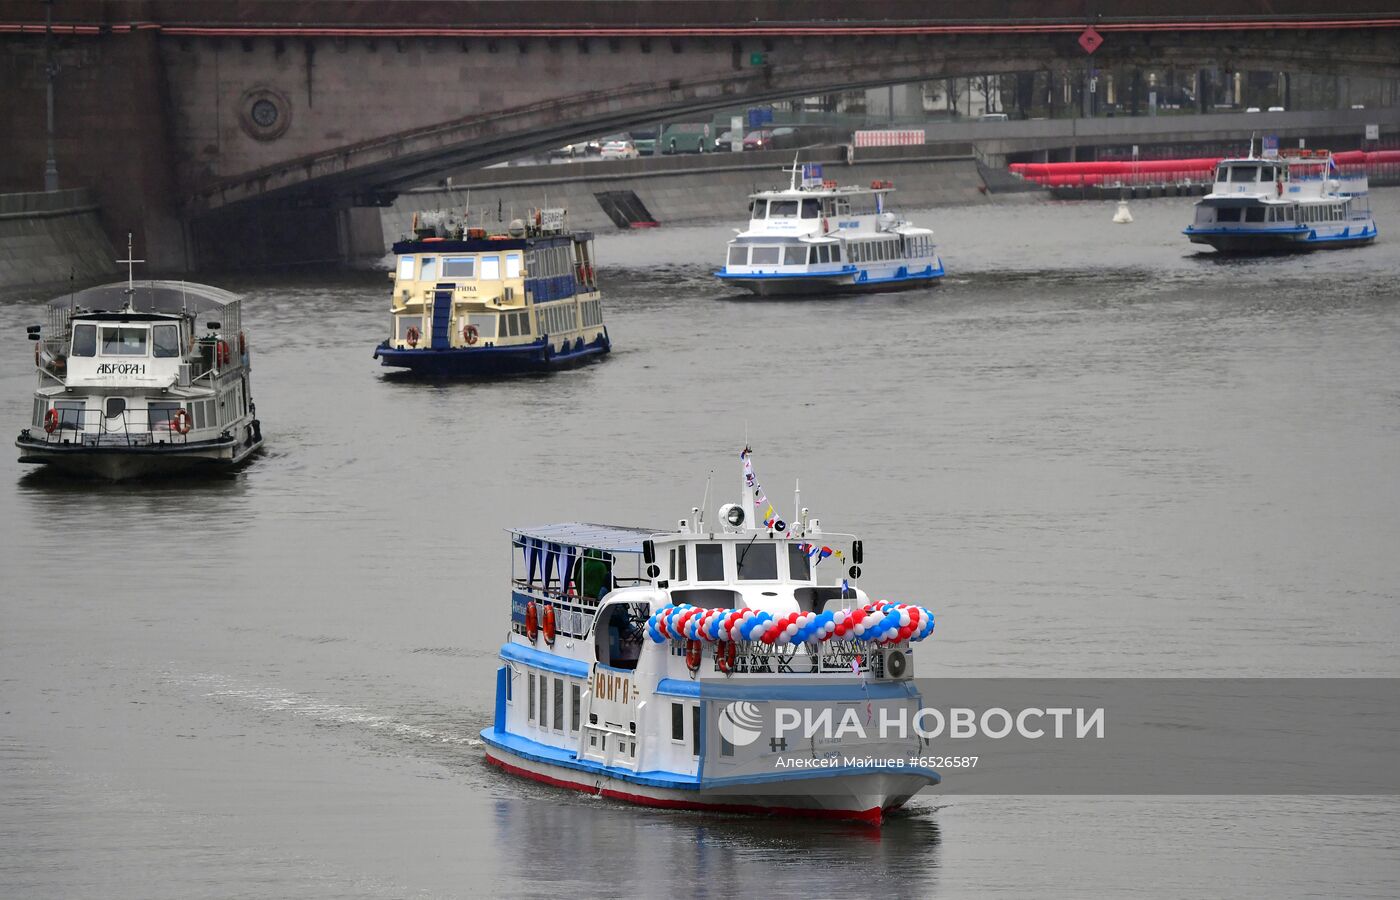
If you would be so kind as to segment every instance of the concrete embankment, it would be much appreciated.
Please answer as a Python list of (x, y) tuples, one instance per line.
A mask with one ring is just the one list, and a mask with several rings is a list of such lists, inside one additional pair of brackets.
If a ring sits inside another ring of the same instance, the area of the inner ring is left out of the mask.
[[(752, 152), (681, 156), (485, 169), (454, 178), (451, 185), (405, 191), (382, 215), (385, 250), (410, 230), (414, 212), (426, 210), (464, 210), (470, 207), (469, 221), (490, 223), (524, 216), (528, 209), (546, 206), (567, 208), (571, 228), (605, 230), (620, 227), (614, 217), (620, 204), (665, 226), (720, 219), (739, 221), (746, 219), (747, 196), (754, 191), (787, 185), (794, 154), (790, 151)], [(895, 202), (899, 209), (986, 202), (986, 187), (969, 147), (960, 152), (919, 147), (861, 148), (849, 162), (844, 147), (800, 151), (800, 160), (823, 163), (825, 177), (843, 184), (865, 184), (877, 179), (895, 182)], [(630, 207), (629, 193), (638, 203)]]
[(19, 288), (54, 286), (68, 283), (70, 278), (80, 286), (116, 273), (115, 255), (98, 219), (98, 208), (87, 188), (53, 192), (0, 194), (0, 290)]

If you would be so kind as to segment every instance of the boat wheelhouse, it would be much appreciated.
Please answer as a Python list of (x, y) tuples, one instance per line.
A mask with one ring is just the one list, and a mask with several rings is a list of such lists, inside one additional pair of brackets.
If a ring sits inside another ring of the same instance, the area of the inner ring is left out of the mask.
[(1281, 156), (1250, 157), (1222, 160), (1218, 166), (1212, 191), (1196, 204), (1195, 221), (1183, 231), (1192, 243), (1207, 244), (1224, 253), (1264, 253), (1358, 246), (1376, 241), (1378, 231), (1370, 209), (1367, 176), (1359, 167), (1339, 168), (1329, 151), (1284, 151)]
[(745, 450), (743, 500), (720, 507), (718, 525), (709, 525), (698, 507), (672, 531), (577, 523), (513, 529), (510, 630), (500, 651), (494, 723), (482, 732), (489, 761), (514, 775), (647, 806), (852, 819), (876, 822), (940, 776), (918, 764), (920, 737), (844, 733), (788, 740), (771, 712), (777, 702), (844, 715), (913, 715), (921, 699), (913, 683), (913, 643), (932, 634), (934, 617), (922, 607), (873, 601), (857, 584), (864, 551), (855, 536), (829, 533), (804, 509), (791, 527), (777, 517), (753, 474), (751, 455)]
[(241, 323), (240, 299), (234, 294), (208, 285), (169, 281), (129, 281), (90, 288), (50, 301), (47, 324), (29, 326), (38, 377), (31, 426), (22, 430), (16, 442), (20, 462), (45, 464), (72, 473), (113, 479), (178, 473), (194, 469), (229, 469), (246, 461), (264, 442), (250, 392), (250, 348)]
[(390, 337), (379, 345), (374, 355), (382, 364), (436, 377), (473, 376), (548, 370), (589, 361), (611, 351), (595, 273), (592, 233), (565, 231), (563, 209), (533, 210), (526, 220), (513, 220), (507, 233), (489, 235), (484, 228), (468, 228), (438, 217), (414, 222), (415, 237), (394, 244), (395, 264)]
[(874, 180), (869, 187), (843, 186), (823, 178), (821, 165), (809, 163), (793, 167), (788, 189), (763, 191), (750, 195), (750, 225), (728, 243), (725, 265), (715, 276), (761, 295), (825, 294), (842, 292), (894, 290), (933, 284), (945, 274), (930, 229), (910, 223), (887, 209), (892, 182)]

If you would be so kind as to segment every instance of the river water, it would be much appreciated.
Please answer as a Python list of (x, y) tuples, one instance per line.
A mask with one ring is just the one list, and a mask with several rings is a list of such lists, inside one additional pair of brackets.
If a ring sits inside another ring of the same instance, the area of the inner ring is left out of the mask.
[[(840, 896), (1394, 896), (1400, 892), (1400, 802), (1378, 798), (944, 797), (929, 790), (882, 828), (643, 811), (515, 780), (486, 765), (477, 735), (491, 714), (496, 650), (506, 630), (507, 526), (577, 519), (664, 527), (699, 503), (711, 470), (720, 500), (738, 494), (738, 452), (747, 434), (768, 493), (789, 509), (791, 480), (828, 527), (865, 536), (867, 589), (934, 609), (939, 628), (920, 656), (921, 676), (1400, 675), (1400, 254), (1400, 190), (1374, 195), (1384, 241), (1374, 247), (1280, 259), (1225, 261), (1195, 251), (1178, 232), (1191, 217), (1189, 200), (1136, 201), (1132, 226), (1111, 225), (1112, 204), (1031, 202), (929, 211), (950, 276), (935, 289), (806, 303), (737, 299), (709, 277), (732, 223), (599, 237), (612, 358), (554, 376), (435, 386), (388, 378), (369, 355), (387, 327), (388, 278), (380, 274), (217, 279), (242, 292), (267, 453), (237, 478), (190, 484), (79, 485), (25, 474), (10, 454), (0, 465), (0, 893), (7, 897), (197, 898), (212, 897)], [(32, 376), (21, 325), (40, 320), (38, 304), (23, 295), (0, 302), (0, 421), (15, 433), (29, 417)]]

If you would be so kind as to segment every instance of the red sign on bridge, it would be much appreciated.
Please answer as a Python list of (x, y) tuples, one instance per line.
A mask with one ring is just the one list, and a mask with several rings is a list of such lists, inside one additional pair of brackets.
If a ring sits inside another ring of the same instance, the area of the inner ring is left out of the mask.
[(1103, 43), (1104, 39), (1097, 30), (1090, 26), (1085, 29), (1078, 38), (1079, 45), (1084, 49), (1086, 53), (1092, 54)]

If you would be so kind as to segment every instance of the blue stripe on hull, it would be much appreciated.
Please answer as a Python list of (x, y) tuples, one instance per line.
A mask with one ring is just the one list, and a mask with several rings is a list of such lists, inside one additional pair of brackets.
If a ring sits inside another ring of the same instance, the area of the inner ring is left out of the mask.
[(759, 295), (784, 294), (806, 294), (839, 293), (900, 290), (934, 283), (946, 274), (941, 264), (910, 273), (902, 267), (889, 277), (869, 277), (867, 270), (850, 267), (841, 272), (789, 274), (770, 273), (730, 274), (726, 269), (713, 273), (721, 280), (741, 286)]
[(1198, 229), (1190, 226), (1182, 232), (1194, 243), (1208, 244), (1222, 253), (1267, 253), (1308, 251), (1320, 249), (1338, 249), (1370, 244), (1378, 238), (1378, 230), (1374, 224), (1369, 224), (1353, 232), (1351, 228), (1344, 228), (1340, 233), (1319, 235), (1315, 229), (1305, 228), (1243, 230), (1226, 228)]
[(407, 369), (416, 374), (433, 377), (493, 376), (546, 371), (581, 364), (610, 352), (610, 342), (605, 329), (592, 343), (580, 345), (581, 339), (575, 339), (564, 352), (555, 350), (543, 339), (524, 346), (455, 348), (445, 350), (423, 349), (395, 349), (385, 342), (376, 348), (374, 355), (383, 366)]

